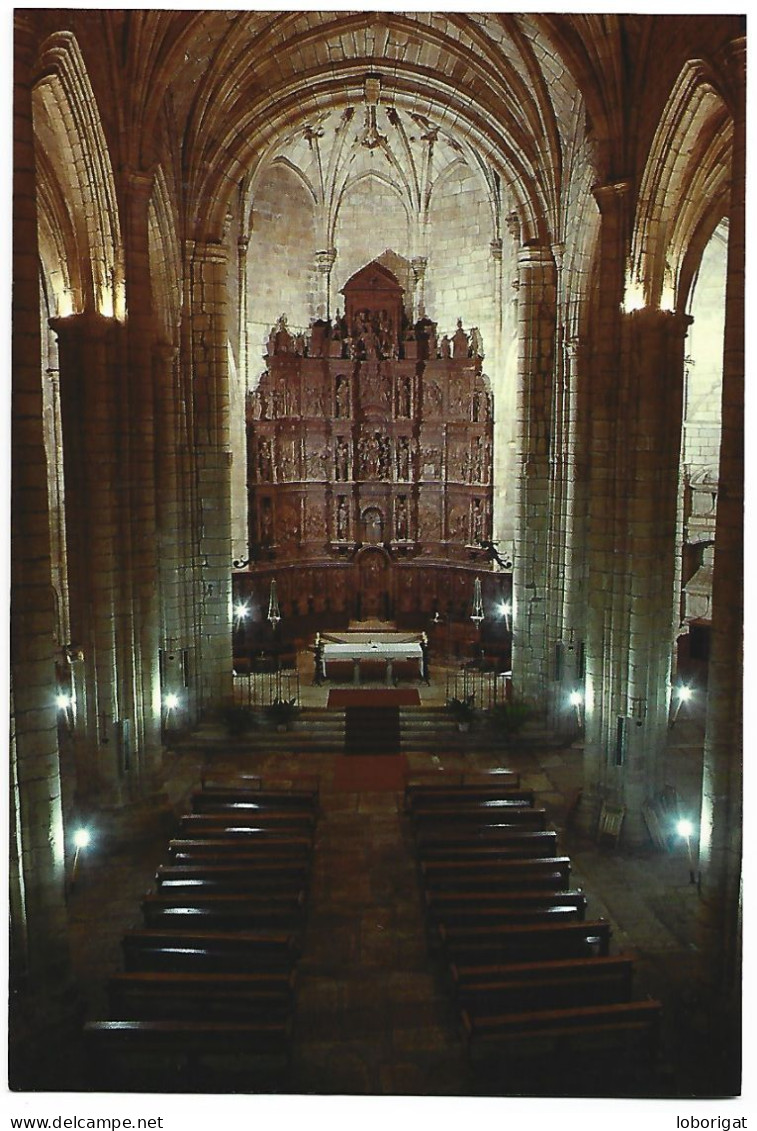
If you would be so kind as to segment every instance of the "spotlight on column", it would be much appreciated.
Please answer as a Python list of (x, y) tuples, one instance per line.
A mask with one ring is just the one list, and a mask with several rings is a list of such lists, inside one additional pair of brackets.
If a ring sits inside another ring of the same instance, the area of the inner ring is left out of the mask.
[(512, 612), (512, 607), (510, 602), (502, 601), (498, 608), (499, 615), (504, 618), (507, 630), (510, 631), (510, 620)]
[(70, 884), (72, 889), (76, 881), (81, 850), (87, 848), (91, 840), (91, 835), (88, 829), (81, 827), (73, 833), (73, 842), (75, 847), (75, 851)]
[(691, 838), (694, 832), (694, 825), (690, 820), (683, 818), (678, 820), (676, 827), (676, 832), (686, 843), (689, 866), (690, 883), (696, 883)]
[(56, 695), (56, 704), (59, 710), (67, 712), (72, 705), (72, 699), (68, 694), (61, 692)]
[(163, 700), (165, 709), (169, 712), (179, 707), (179, 697), (174, 693), (169, 693), (165, 695)]
[(676, 721), (682, 704), (689, 702), (694, 697), (694, 689), (686, 685), (678, 685), (674, 690), (674, 695), (676, 701), (670, 723), (671, 728)]
[(577, 723), (580, 729), (582, 725), (581, 707), (583, 702), (583, 696), (579, 691), (575, 690), (570, 694), (569, 699), (570, 705), (575, 709)]
[(249, 606), (244, 602), (238, 602), (234, 607), (234, 616), (240, 622), (246, 619), (249, 614)]

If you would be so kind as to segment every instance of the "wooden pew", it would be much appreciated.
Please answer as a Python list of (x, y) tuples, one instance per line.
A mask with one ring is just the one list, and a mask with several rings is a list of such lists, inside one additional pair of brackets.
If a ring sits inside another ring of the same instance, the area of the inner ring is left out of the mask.
[(219, 930), (243, 929), (262, 927), (276, 927), (282, 929), (294, 929), (300, 925), (304, 916), (305, 899), (303, 891), (279, 893), (275, 892), (255, 893), (166, 893), (161, 891), (145, 895), (141, 903), (145, 926), (181, 931), (198, 929)]
[(276, 809), (294, 810), (315, 813), (318, 808), (318, 791), (286, 790), (250, 790), (215, 787), (204, 789), (194, 790), (191, 795), (191, 807), (193, 813), (221, 812), (229, 809), (235, 812), (248, 810), (255, 812)]
[(480, 967), (458, 967), (453, 964), (450, 971), (458, 1004), (472, 1015), (497, 1014), (532, 1010), (627, 1001), (631, 999), (633, 961), (627, 957), (606, 956), (594, 958)]
[(520, 889), (531, 890), (539, 889), (552, 890), (567, 889), (570, 881), (571, 862), (568, 856), (553, 857), (492, 860), (433, 860), (423, 861), (420, 866), (422, 882), (428, 892), (459, 889), (463, 884), (470, 892), (501, 892)]
[[(142, 1020), (118, 1019), (87, 1022), (84, 1027), (85, 1046), (92, 1059), (92, 1066), (99, 1078), (123, 1082), (121, 1090), (164, 1091), (166, 1078), (174, 1083), (187, 1082), (179, 1091), (192, 1091), (202, 1080), (229, 1077), (248, 1079), (250, 1073), (261, 1072), (266, 1080), (272, 1071), (287, 1071), (290, 1065), (291, 1043), (291, 1019), (279, 1020), (174, 1020), (164, 1019)], [(143, 1081), (156, 1081), (152, 1086)]]
[(174, 838), (169, 841), (168, 849), (169, 855), (175, 862), (206, 861), (229, 862), (233, 859), (240, 862), (251, 861), (282, 862), (294, 860), (308, 861), (312, 858), (313, 843), (311, 837), (296, 836), (288, 837), (283, 836), (259, 838), (253, 842), (238, 837), (218, 836), (205, 838)]
[(545, 1041), (558, 1046), (562, 1055), (567, 1044), (579, 1045), (584, 1052), (589, 1046), (606, 1052), (610, 1043), (615, 1047), (620, 1043), (627, 1051), (632, 1047), (651, 1063), (656, 1059), (658, 1049), (661, 1005), (658, 1001), (647, 1000), (514, 1013), (473, 1015), (466, 1010), (462, 1011), (463, 1033), (470, 1056), (493, 1053), (521, 1057), (527, 1054), (530, 1046), (536, 1054), (543, 1053)]
[(307, 886), (311, 869), (308, 863), (285, 863), (262, 865), (255, 860), (241, 863), (180, 865), (160, 865), (156, 871), (155, 880), (158, 889), (165, 892), (251, 892), (304, 890)]
[(512, 796), (487, 799), (468, 800), (446, 799), (443, 803), (439, 798), (429, 802), (419, 802), (412, 805), (408, 811), (413, 818), (418, 819), (425, 817), (439, 817), (447, 815), (469, 814), (477, 817), (482, 816), (500, 819), (503, 813), (507, 813), (515, 809), (525, 809), (534, 808), (534, 791), (514, 790)]
[(295, 780), (285, 779), (286, 775), (267, 776), (265, 780), (258, 774), (253, 774), (233, 769), (224, 769), (223, 765), (216, 762), (211, 767), (203, 769), (200, 778), (200, 789), (204, 794), (230, 792), (246, 794), (253, 793), (264, 796), (270, 794), (283, 793), (292, 798), (300, 797), (318, 799), (320, 788), (320, 775), (316, 773), (298, 773)]
[(229, 812), (218, 814), (190, 814), (181, 817), (179, 823), (181, 834), (191, 836), (224, 835), (227, 830), (236, 835), (249, 832), (261, 835), (305, 835), (312, 834), (315, 824), (315, 817), (307, 812), (277, 810), (273, 811), (253, 813), (245, 812), (241, 813)]
[(142, 928), (134, 928), (126, 931), (122, 939), (124, 967), (126, 971), (186, 971), (241, 973), (269, 968), (290, 970), (300, 952), (295, 935), (285, 931), (183, 931)]
[(526, 891), (503, 893), (477, 893), (453, 891), (440, 893), (425, 893), (426, 911), (427, 920), (432, 923), (445, 922), (452, 924), (479, 921), (483, 923), (493, 921), (499, 913), (520, 909), (524, 910), (548, 908), (559, 906), (576, 908), (581, 918), (585, 917), (587, 899), (585, 893), (579, 890), (554, 892)]
[(546, 811), (542, 808), (517, 805), (504, 810), (499, 809), (495, 811), (481, 810), (477, 811), (445, 809), (437, 813), (432, 811), (414, 812), (412, 816), (416, 837), (427, 834), (436, 836), (445, 835), (497, 835), (497, 829), (506, 830), (511, 827), (528, 828), (543, 830), (547, 827)]
[[(436, 928), (441, 942), (447, 945), (454, 943), (458, 932), (472, 931), (495, 932), (501, 928), (508, 929), (512, 926), (535, 924), (545, 924), (549, 925), (568, 922), (581, 922), (583, 918), (582, 909), (569, 903), (564, 905), (557, 903), (546, 907), (499, 907), (493, 910), (476, 912), (451, 912), (442, 920), (438, 920), (431, 926)], [(493, 937), (487, 934), (485, 938)]]
[(261, 775), (234, 770), (225, 770), (221, 767), (215, 765), (200, 772), (200, 788), (204, 791), (209, 792), (217, 789), (226, 790), (231, 789), (248, 792), (260, 792), (263, 787), (263, 780)]
[(511, 829), (496, 836), (467, 836), (463, 833), (451, 834), (445, 837), (432, 836), (428, 833), (417, 839), (416, 850), (420, 860), (491, 860), (511, 858), (540, 857), (556, 854), (556, 831), (546, 831)]
[(292, 1013), (295, 971), (269, 971), (246, 974), (212, 973), (171, 973), (147, 971), (114, 974), (109, 981), (109, 1002), (112, 1015), (116, 1017), (138, 1019), (215, 1019), (260, 1020), (264, 1018), (283, 1020)]
[(611, 930), (609, 922), (602, 919), (594, 920), (487, 926), (455, 926), (439, 925), (439, 934), (450, 963), (458, 966), (481, 965), (493, 963), (510, 963), (563, 958), (577, 958), (608, 955)]
[(506, 799), (511, 798), (518, 799), (533, 800), (534, 795), (532, 790), (524, 790), (520, 788), (519, 775), (513, 772), (512, 776), (504, 776), (496, 784), (475, 786), (435, 784), (424, 783), (420, 785), (407, 785), (405, 789), (405, 807), (410, 810), (419, 805), (445, 805), (459, 801), (467, 802)]

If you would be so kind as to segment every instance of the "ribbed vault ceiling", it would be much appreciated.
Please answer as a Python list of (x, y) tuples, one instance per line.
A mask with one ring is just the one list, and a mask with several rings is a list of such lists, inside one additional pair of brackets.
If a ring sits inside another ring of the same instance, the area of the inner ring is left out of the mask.
[(373, 73), (381, 79), (381, 106), (425, 117), (452, 143), (466, 147), (482, 166), (496, 170), (511, 189), (526, 237), (557, 232), (565, 145), (572, 141), (583, 115), (582, 99), (567, 70), (558, 62), (537, 18), (507, 14), (324, 12), (207, 12), (192, 14), (128, 13), (130, 22), (139, 21), (140, 54), (131, 94), (142, 105), (143, 126), (155, 126), (169, 95), (173, 116), (184, 137), (183, 174), (196, 220), (211, 215), (219, 223), (230, 184), (237, 184), (288, 135), (323, 116), (363, 102), (365, 77)]

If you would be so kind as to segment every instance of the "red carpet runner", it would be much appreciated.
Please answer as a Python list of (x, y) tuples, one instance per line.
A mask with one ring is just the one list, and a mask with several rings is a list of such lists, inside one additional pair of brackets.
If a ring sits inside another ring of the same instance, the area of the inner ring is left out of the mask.
[(416, 688), (388, 689), (335, 688), (329, 690), (327, 705), (330, 708), (361, 707), (381, 707), (416, 706), (420, 705), (420, 697)]
[(349, 706), (344, 708), (345, 718), (345, 755), (395, 755), (400, 753), (400, 709), (396, 706), (364, 707)]
[(367, 756), (336, 757), (334, 764), (333, 790), (340, 792), (397, 792), (404, 789), (407, 770), (407, 759), (404, 755), (386, 756)]

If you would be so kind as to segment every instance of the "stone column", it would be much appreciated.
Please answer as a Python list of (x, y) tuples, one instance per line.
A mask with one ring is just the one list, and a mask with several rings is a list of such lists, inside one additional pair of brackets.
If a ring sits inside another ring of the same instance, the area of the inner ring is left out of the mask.
[(726, 1021), (734, 1031), (739, 1025), (742, 831), (743, 827), (742, 768), (743, 530), (745, 205), (745, 42), (740, 40), (731, 45), (726, 62), (732, 79), (729, 94), (734, 120), (728, 250), (722, 404), (722, 427), (715, 541), (712, 607), (712, 634), (708, 677), (707, 718), (704, 754), (699, 865), (702, 901), (701, 940), (704, 976), (729, 1014)]
[(614, 623), (619, 614), (622, 618), (625, 596), (622, 578), (615, 573), (616, 557), (622, 556), (625, 536), (621, 515), (616, 515), (616, 488), (617, 428), (620, 415), (618, 374), (621, 354), (621, 307), (623, 302), (629, 231), (628, 181), (617, 181), (593, 188), (601, 217), (591, 343), (587, 343), (587, 379), (580, 399), (583, 424), (577, 457), (582, 459), (587, 479), (587, 531), (581, 541), (587, 592), (582, 626), (585, 643), (585, 700), (583, 718), (585, 729), (583, 798), (577, 817), (587, 830), (593, 830), (601, 802), (607, 760), (614, 735), (614, 719), (625, 714), (627, 672), (617, 671), (617, 662), (610, 659), (618, 647), (621, 628)]
[(170, 342), (156, 341), (152, 350), (155, 395), (156, 439), (156, 477), (160, 487), (157, 499), (157, 536), (161, 605), (160, 631), (161, 665), (161, 689), (164, 695), (171, 692), (178, 696), (179, 704), (169, 715), (164, 712), (167, 730), (181, 728), (196, 721), (194, 689), (187, 685), (188, 666), (187, 655), (192, 643), (186, 610), (187, 588), (191, 588), (186, 563), (187, 546), (184, 534), (184, 500), (185, 488), (180, 458), (181, 408), (176, 374), (178, 351)]
[(148, 216), (154, 176), (141, 168), (122, 171), (124, 192), (124, 244), (128, 313), (125, 331), (129, 373), (125, 374), (123, 405), (131, 424), (127, 453), (128, 476), (122, 468), (121, 487), (126, 488), (128, 513), (121, 516), (128, 592), (123, 592), (121, 616), (131, 620), (132, 647), (119, 660), (125, 676), (131, 663), (134, 674), (134, 688), (123, 708), (125, 716), (134, 720), (133, 762), (127, 780), (132, 797), (147, 793), (157, 782), (162, 760), (160, 725), (161, 721), (159, 657), (160, 613), (157, 543), (157, 493), (164, 490), (156, 477), (155, 377), (152, 348), (157, 335), (153, 311), (148, 232)]
[(512, 478), (509, 428), (512, 422), (512, 413), (505, 402), (506, 378), (505, 370), (506, 354), (503, 338), (503, 328), (505, 317), (505, 299), (503, 295), (503, 241), (499, 238), (491, 241), (490, 246), (492, 281), (495, 311), (495, 335), (491, 350), (487, 349), (486, 371), (491, 381), (494, 398), (494, 448), (492, 473), (495, 488), (493, 497), (492, 536), (495, 543), (500, 543), (500, 550), (505, 551), (504, 541), (508, 534), (506, 513), (511, 501), (507, 496), (507, 487)]
[[(42, 364), (34, 140), (32, 118), (31, 79), (36, 43), (29, 12), (15, 11), (14, 16), (13, 207), (12, 370), (11, 410), (12, 428), (10, 572), (11, 641), (10, 646), (11, 713), (9, 823), (11, 846), (9, 901), (11, 911), (10, 968), (14, 1022), (27, 1010), (33, 1013), (32, 996), (60, 993), (68, 970), (67, 921), (64, 891), (64, 842), (55, 696), (55, 621), (50, 559), (48, 491), (43, 429)], [(46, 1003), (48, 1029), (53, 1022), (55, 1008), (49, 998)]]
[(417, 321), (425, 316), (425, 278), (428, 262), (427, 256), (414, 256), (411, 261), (414, 288), (412, 304), (413, 316), (413, 322)]
[(648, 308), (625, 313), (615, 308), (623, 278), (620, 236), (624, 227), (624, 193), (610, 185), (599, 193), (603, 223), (608, 222), (607, 257), (600, 267), (601, 287), (607, 286), (614, 307), (606, 310), (600, 297), (588, 436), (589, 522), (586, 543), (587, 576), (586, 657), (586, 745), (582, 820), (592, 829), (601, 800), (626, 807), (622, 840), (630, 845), (649, 841), (642, 808), (659, 792), (669, 713), (671, 661), (678, 618), (676, 559), (685, 340), (689, 317)]
[[(546, 635), (547, 703), (550, 725), (559, 726), (561, 719), (555, 709), (560, 696), (555, 694), (556, 666), (556, 646), (562, 640), (566, 539), (566, 519), (565, 499), (567, 424), (567, 395), (565, 351), (563, 347), (563, 327), (557, 328), (554, 355), (554, 368), (551, 394), (549, 440), (549, 487), (546, 606)], [(563, 244), (552, 244), (555, 265), (557, 303), (563, 303), (562, 274), (564, 248)]]
[(230, 696), (232, 685), (231, 536), (231, 471), (226, 273), (228, 268), (228, 251), (219, 243), (192, 244), (190, 265), (191, 305), (188, 313), (193, 381), (193, 406), (198, 515), (198, 555), (201, 568), (201, 590), (199, 596), (198, 661), (200, 707), (217, 705)]
[(238, 364), (233, 385), (230, 389), (230, 446), (235, 455), (231, 487), (232, 537), (232, 560), (246, 558), (249, 536), (248, 526), (246, 405), (250, 389), (250, 378), (248, 368), (249, 344), (248, 321), (248, 295), (247, 291), (249, 236), (240, 236), (237, 241), (237, 316)]
[[(615, 512), (626, 536), (616, 555), (614, 572), (619, 581), (623, 574), (623, 609), (616, 609), (616, 634), (605, 655), (605, 668), (614, 686), (617, 714), (604, 719), (609, 768), (605, 784), (609, 794), (627, 807), (623, 837), (632, 844), (649, 840), (641, 808), (663, 787), (662, 760), (666, 744), (670, 706), (672, 656), (679, 622), (679, 591), (677, 585), (677, 531), (683, 408), (684, 346), (689, 317), (644, 308), (623, 316), (624, 348), (623, 397), (617, 427), (618, 469)], [(618, 726), (625, 732), (619, 739)]]
[[(51, 561), (51, 579), (59, 601), (57, 620), (57, 642), (61, 645), (70, 640), (70, 630), (68, 610), (68, 577), (65, 540), (65, 526), (63, 518), (64, 493), (63, 470), (60, 455), (62, 451), (62, 433), (61, 428), (59, 374), (57, 366), (57, 350), (55, 350), (54, 369), (49, 358), (43, 383), (43, 409), (45, 416), (46, 451), (48, 464)], [(46, 334), (48, 341), (54, 341), (53, 334)]]
[[(83, 665), (77, 677), (75, 740), (78, 797), (85, 807), (117, 804), (125, 799), (123, 776), (128, 767), (120, 764), (117, 724), (121, 721), (124, 702), (119, 685), (119, 657), (131, 650), (133, 641), (127, 618), (125, 631), (121, 624), (121, 572), (124, 568), (117, 501), (120, 497), (121, 451), (123, 444), (123, 420), (118, 410), (123, 327), (113, 320), (91, 312), (52, 321), (59, 345), (62, 432), (71, 633), (74, 650), (83, 652)], [(127, 702), (131, 678), (126, 678)]]
[(315, 303), (315, 317), (323, 319), (331, 318), (330, 295), (330, 285), (331, 273), (338, 251), (334, 248), (329, 248), (324, 250), (316, 251), (314, 255), (314, 269), (316, 282)]
[(519, 536), (513, 576), (513, 663), (514, 681), (519, 694), (543, 703), (547, 679), (547, 615), (549, 496), (550, 475), (549, 456), (551, 425), (556, 302), (554, 261), (549, 247), (524, 245), (519, 252), (518, 324), (519, 328), (518, 388), (517, 420), (521, 466), (518, 473), (516, 506)]
[(582, 345), (576, 338), (563, 342), (564, 356), (563, 366), (565, 389), (564, 454), (565, 468), (564, 501), (565, 518), (564, 522), (565, 540), (561, 637), (564, 647), (563, 665), (564, 689), (582, 682), (581, 657), (583, 641), (581, 630), (582, 618), (579, 612), (582, 592), (581, 573), (577, 566), (576, 553), (583, 527), (583, 506), (585, 502), (579, 490), (576, 444), (578, 421), (578, 388), (584, 366)]

